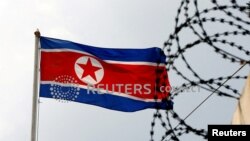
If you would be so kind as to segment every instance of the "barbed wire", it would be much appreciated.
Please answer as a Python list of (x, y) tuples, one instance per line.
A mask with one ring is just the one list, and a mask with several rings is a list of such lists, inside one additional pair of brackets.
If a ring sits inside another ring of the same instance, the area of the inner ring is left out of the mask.
[[(185, 120), (211, 96), (214, 92), (217, 96), (226, 97), (238, 100), (240, 96), (240, 92), (231, 85), (225, 84), (228, 80), (235, 80), (246, 79), (247, 76), (235, 75), (236, 73), (232, 75), (216, 77), (207, 79), (203, 78), (191, 65), (187, 58), (186, 52), (201, 45), (205, 45), (213, 49), (215, 53), (221, 56), (221, 58), (230, 63), (241, 65), (241, 69), (243, 64), (250, 66), (250, 50), (239, 42), (230, 40), (233, 38), (240, 36), (244, 37), (245, 36), (249, 37), (250, 33), (250, 3), (240, 4), (235, 0), (226, 1), (222, 5), (216, 0), (211, 0), (211, 7), (201, 9), (197, 0), (182, 0), (176, 14), (174, 32), (172, 33), (164, 44), (163, 51), (167, 56), (166, 65), (166, 70), (174, 72), (183, 79), (184, 83), (180, 85), (179, 89), (170, 92), (169, 100), (173, 100), (178, 96), (183, 93), (184, 90), (194, 86), (198, 86), (202, 89), (212, 93), (188, 114), (185, 118), (181, 118), (176, 111), (170, 109), (166, 109), (165, 114), (162, 114), (160, 110), (156, 107), (156, 111), (153, 115), (153, 119), (151, 123), (150, 137), (150, 141), (154, 141), (155, 130), (156, 121), (159, 120), (165, 132), (160, 141), (169, 141), (171, 140), (178, 141), (181, 136), (191, 133), (202, 138), (207, 139), (207, 133), (206, 129), (197, 129), (186, 123)], [(230, 28), (224, 31), (217, 31), (213, 33), (204, 26), (208, 24), (211, 25), (228, 25)], [(183, 44), (183, 38), (181, 32), (185, 30), (190, 30), (194, 36), (194, 41)], [(182, 72), (176, 62), (179, 58), (185, 65), (188, 71), (192, 74), (193, 78)], [(157, 86), (165, 85), (159, 78), (156, 82)], [(167, 75), (164, 75), (164, 79), (168, 79)], [(177, 123), (177, 126), (173, 126), (173, 123)], [(217, 12), (221, 13), (219, 14), (212, 15)], [(155, 98), (157, 99), (157, 94)]]

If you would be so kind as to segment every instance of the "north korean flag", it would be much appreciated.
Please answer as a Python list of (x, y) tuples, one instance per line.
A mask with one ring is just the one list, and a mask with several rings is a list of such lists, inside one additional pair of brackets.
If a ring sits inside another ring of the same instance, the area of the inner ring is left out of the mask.
[(172, 109), (173, 104), (169, 99), (169, 92), (167, 91), (170, 87), (168, 76), (164, 63), (166, 61), (166, 57), (161, 49), (156, 47), (141, 49), (137, 49), (103, 48), (84, 45), (68, 41), (45, 37), (40, 37), (40, 44), (41, 48), (40, 59), (40, 97), (51, 98), (64, 101), (71, 101), (94, 105), (118, 111), (131, 112), (141, 110), (148, 108), (168, 109)]

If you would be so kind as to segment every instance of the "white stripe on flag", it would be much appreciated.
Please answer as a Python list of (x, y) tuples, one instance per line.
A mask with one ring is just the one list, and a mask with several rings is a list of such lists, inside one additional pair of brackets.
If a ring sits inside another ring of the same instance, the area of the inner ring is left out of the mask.
[[(132, 65), (141, 65), (156, 66), (160, 66), (162, 67), (166, 65), (163, 63), (158, 64), (156, 63), (148, 62), (132, 61), (130, 62), (126, 61), (122, 61), (106, 60), (102, 60), (105, 62), (112, 64), (117, 64)], [(95, 56), (87, 52), (81, 51), (70, 49), (41, 49), (42, 52), (72, 52), (79, 53), (87, 55), (93, 56)]]

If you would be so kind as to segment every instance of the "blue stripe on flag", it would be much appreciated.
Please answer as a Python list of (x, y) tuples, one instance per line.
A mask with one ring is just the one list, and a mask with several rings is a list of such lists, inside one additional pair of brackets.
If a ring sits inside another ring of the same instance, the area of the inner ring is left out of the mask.
[[(167, 102), (146, 102), (132, 99), (124, 97), (112, 95), (110, 94), (91, 94), (91, 90), (89, 94), (88, 94), (86, 89), (80, 89), (80, 93), (74, 101), (75, 102), (83, 103), (88, 104), (94, 105), (102, 107), (109, 109), (121, 111), (126, 112), (133, 112), (149, 108), (154, 108), (158, 107), (160, 109), (171, 109), (173, 108), (173, 104), (171, 101)], [(53, 98), (53, 97), (50, 92), (51, 85), (49, 84), (41, 84), (40, 87), (40, 97)]]
[(162, 51), (162, 49), (155, 47), (143, 49), (117, 49), (95, 47), (72, 42), (70, 41), (63, 40), (45, 37), (41, 37), (40, 40), (42, 50), (43, 49), (72, 49), (74, 50), (87, 52), (103, 60), (123, 61), (134, 62), (138, 61), (139, 62), (144, 62), (161, 63), (165, 63), (166, 57)]

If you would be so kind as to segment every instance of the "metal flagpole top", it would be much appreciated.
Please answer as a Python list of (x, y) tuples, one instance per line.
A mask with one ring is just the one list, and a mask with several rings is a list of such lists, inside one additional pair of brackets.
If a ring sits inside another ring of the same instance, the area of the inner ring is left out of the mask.
[(41, 35), (39, 29), (37, 29), (34, 33), (37, 38), (40, 38)]

